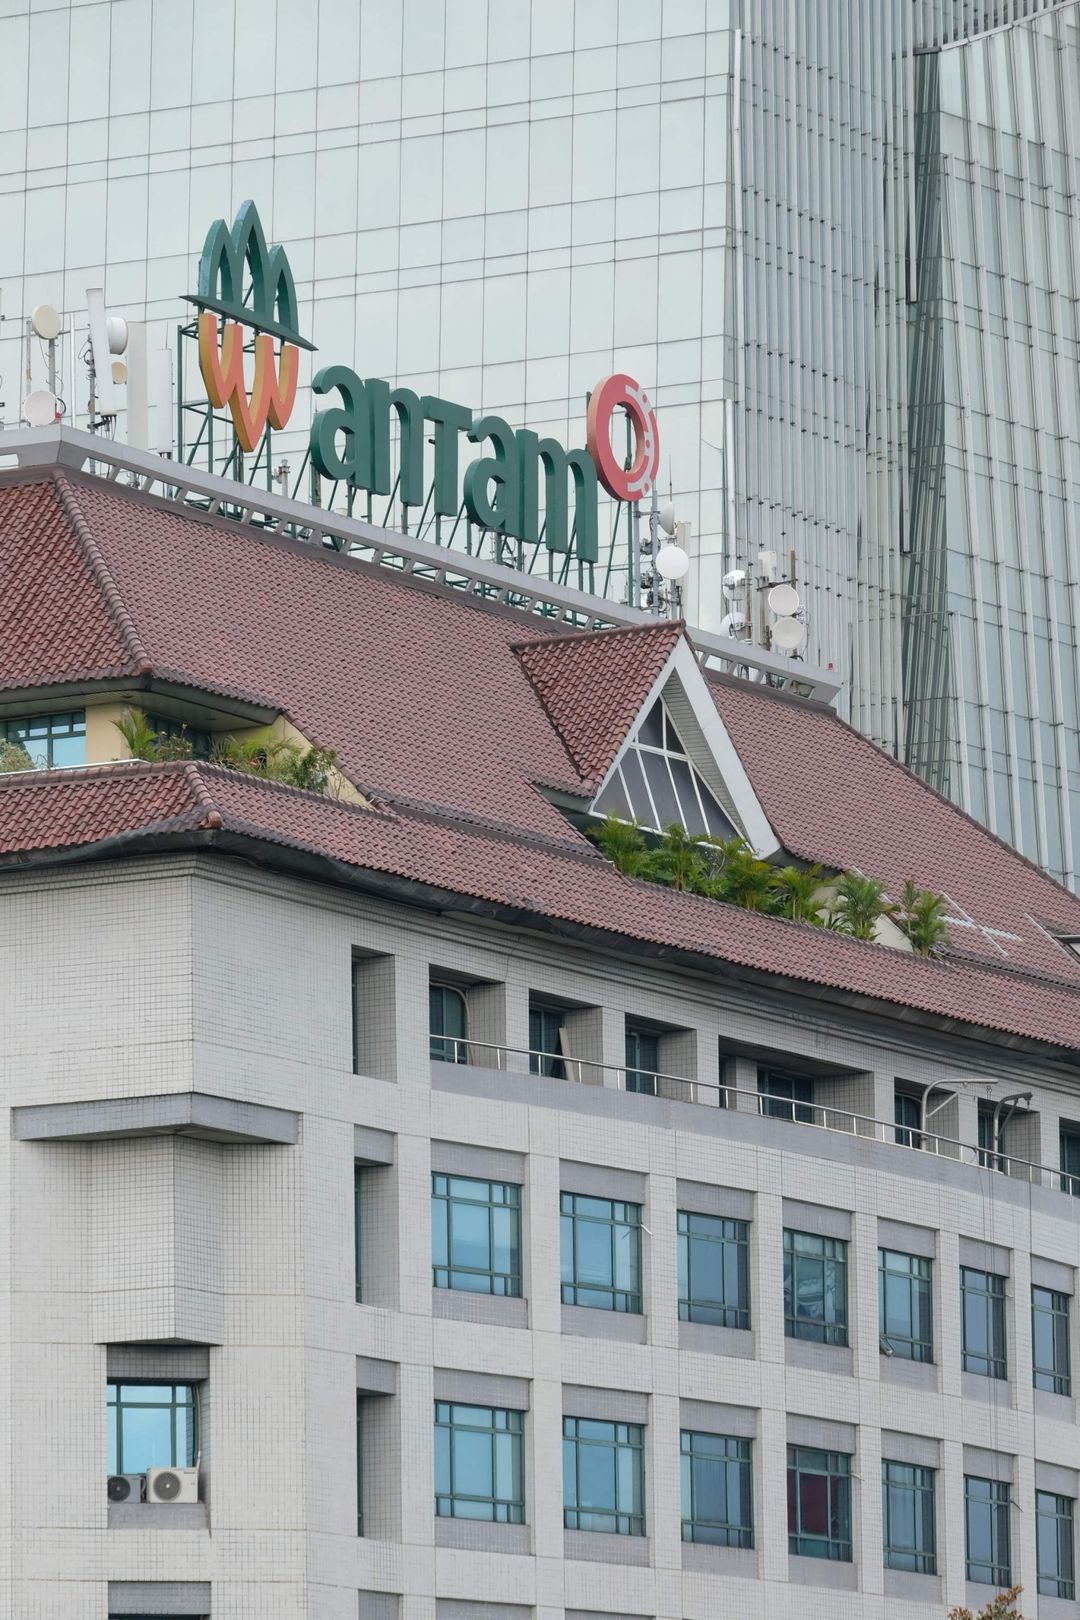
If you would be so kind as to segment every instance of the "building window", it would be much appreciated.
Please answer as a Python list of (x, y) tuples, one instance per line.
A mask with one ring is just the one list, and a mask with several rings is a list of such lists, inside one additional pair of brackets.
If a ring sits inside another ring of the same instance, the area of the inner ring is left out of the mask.
[(964, 1370), (988, 1377), (1002, 1379), (1007, 1377), (1006, 1324), (1005, 1319), (1005, 1277), (965, 1267), (961, 1267), (962, 1321), (962, 1365)]
[(659, 1067), (659, 1037), (657, 1033), (628, 1022), (626, 1029), (626, 1056), (625, 1089), (630, 1092), (657, 1096), (657, 1079)]
[(879, 1329), (883, 1348), (895, 1356), (920, 1362), (929, 1362), (933, 1360), (932, 1322), (931, 1263), (929, 1259), (881, 1248), (879, 1252)]
[(807, 1124), (813, 1123), (813, 1082), (808, 1079), (784, 1075), (769, 1071), (759, 1071), (758, 1086), (760, 1111), (764, 1116)]
[(783, 1236), (785, 1334), (789, 1337), (842, 1346), (848, 1344), (847, 1295), (847, 1243), (840, 1240), (785, 1229)]
[(1036, 1496), (1037, 1580), (1039, 1594), (1073, 1601), (1076, 1596), (1075, 1569), (1074, 1503), (1070, 1498), (1037, 1490)]
[(207, 761), (211, 759), (214, 747), (214, 735), (208, 729), (190, 726), (183, 722), (152, 714), (147, 716), (148, 724), (152, 728), (158, 739), (169, 741), (175, 740), (186, 741), (190, 746), (192, 758)]
[(567, 1014), (566, 1010), (550, 1006), (534, 1004), (530, 1006), (529, 1019), (530, 1072), (535, 1075), (565, 1079), (566, 1073), (562, 1055), (562, 1032)]
[(1080, 1131), (1062, 1126), (1060, 1133), (1059, 1143), (1060, 1153), (1060, 1164), (1062, 1172), (1062, 1190), (1075, 1196), (1080, 1196)]
[(563, 1417), (563, 1464), (564, 1520), (565, 1528), (623, 1535), (644, 1536), (644, 1469), (643, 1428), (638, 1425), (571, 1417)]
[(886, 1568), (931, 1575), (936, 1573), (934, 1472), (930, 1468), (883, 1460), (882, 1469), (884, 1564)]
[(429, 1012), (430, 1056), (433, 1060), (451, 1063), (467, 1063), (469, 1059), (467, 1044), (467, 1005), (465, 996), (461, 990), (448, 985), (433, 983), (429, 989)]
[(894, 1097), (895, 1142), (899, 1145), (915, 1148), (921, 1147), (922, 1139), (918, 1128), (921, 1124), (921, 1105), (919, 1097), (897, 1090)]
[(519, 1298), (521, 1291), (520, 1187), (512, 1184), (435, 1173), (432, 1178), (433, 1285), (437, 1288)]
[(845, 1454), (789, 1445), (787, 1466), (789, 1551), (792, 1555), (847, 1562), (852, 1561), (850, 1475), (850, 1458)]
[(67, 713), (27, 716), (0, 722), (0, 740), (23, 748), (36, 768), (72, 767), (86, 764), (86, 732), (84, 711), (72, 711)]
[(109, 1474), (141, 1474), (154, 1467), (192, 1467), (197, 1459), (195, 1387), (189, 1383), (135, 1383), (109, 1381), (107, 1393), (108, 1437), (107, 1452)]
[(364, 1537), (363, 1491), (363, 1407), (364, 1397), (361, 1391), (357, 1391), (356, 1400), (356, 1474), (357, 1496), (357, 1537)]
[(1010, 1493), (1008, 1484), (983, 1478), (965, 1476), (965, 1520), (966, 1578), (968, 1582), (1004, 1589), (1011, 1586), (1011, 1565), (1009, 1511)]
[(681, 1320), (747, 1330), (750, 1325), (749, 1297), (748, 1222), (683, 1211), (678, 1211), (679, 1316)]
[(523, 1412), (445, 1402), (435, 1402), (435, 1515), (509, 1524), (524, 1523)]
[(693, 835), (703, 834), (729, 839), (736, 831), (686, 754), (665, 703), (658, 698), (593, 806), (600, 815), (609, 813), (656, 831), (676, 823)]
[(1033, 1379), (1034, 1387), (1065, 1396), (1071, 1395), (1071, 1365), (1069, 1331), (1069, 1297), (1044, 1287), (1032, 1287)]
[(355, 1298), (357, 1302), (361, 1302), (362, 1298), (361, 1235), (362, 1229), (361, 1205), (363, 1184), (363, 1166), (354, 1163), (354, 1260)]
[(1006, 1126), (999, 1122), (998, 1106), (992, 1102), (979, 1102), (978, 1107), (977, 1125), (978, 1133), (978, 1162), (981, 1167), (1001, 1172), (1006, 1171)]
[(351, 962), (351, 1025), (352, 1071), (354, 1075), (359, 1075), (361, 1071), (360, 1051), (361, 1039), (362, 985), (360, 960), (354, 956)]
[(753, 1511), (751, 1465), (751, 1441), (744, 1439), (687, 1431), (682, 1431), (681, 1439), (682, 1540), (726, 1547), (749, 1548), (753, 1547)]
[(642, 1310), (641, 1256), (640, 1239), (641, 1213), (640, 1205), (564, 1192), (561, 1196), (561, 1267), (563, 1304), (639, 1314)]

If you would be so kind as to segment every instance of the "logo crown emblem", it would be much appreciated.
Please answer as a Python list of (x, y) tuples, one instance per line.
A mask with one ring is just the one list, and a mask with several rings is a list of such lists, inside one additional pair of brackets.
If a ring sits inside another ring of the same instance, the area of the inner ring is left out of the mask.
[[(288, 258), (280, 245), (269, 246), (254, 201), (246, 200), (239, 208), (231, 232), (222, 218), (215, 221), (208, 232), (199, 262), (198, 290), (191, 300), (199, 307), (198, 332), (200, 367), (212, 406), (229, 409), (238, 441), (246, 452), (254, 452), (267, 426), (283, 429), (291, 413), (297, 388), (300, 347), (315, 348), (299, 334), (295, 284)], [(250, 397), (244, 373), (244, 328), (254, 331), (254, 376)], [(250, 280), (250, 303), (244, 301), (245, 272)], [(280, 341), (280, 354), (275, 356), (275, 340)], [(219, 317), (225, 318), (219, 340)]]

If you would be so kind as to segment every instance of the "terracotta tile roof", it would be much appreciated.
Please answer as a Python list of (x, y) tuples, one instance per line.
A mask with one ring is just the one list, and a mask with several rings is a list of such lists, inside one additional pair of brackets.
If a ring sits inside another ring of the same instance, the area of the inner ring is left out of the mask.
[(518, 655), (549, 716), (583, 778), (597, 786), (624, 741), (644, 699), (683, 632), (681, 625), (664, 622), (655, 625), (545, 638), (518, 646)]
[(95, 849), (146, 835), (251, 838), (552, 920), (805, 981), (931, 1014), (1072, 1047), (1080, 1046), (1080, 968), (1047, 930), (1080, 932), (1080, 903), (821, 707), (728, 679), (712, 683), (715, 701), (769, 821), (793, 855), (882, 877), (894, 891), (907, 876), (948, 894), (955, 942), (977, 958), (933, 963), (626, 880), (603, 862), (536, 784), (583, 794), (609, 761), (682, 631), (669, 624), (579, 636), (377, 567), (186, 510), (97, 479), (0, 474), (0, 696), (33, 687), (128, 678), (165, 681), (281, 709), (314, 742), (337, 749), (344, 771), (385, 808), (370, 812), (206, 767), (132, 767), (0, 777), (0, 857), (16, 862), (50, 850)]
[(412, 812), (368, 810), (210, 766), (135, 764), (60, 773), (23, 773), (0, 777), (0, 826), (6, 855), (42, 849), (46, 840), (58, 849), (95, 845), (108, 838), (134, 841), (133, 834), (198, 833), (205, 842), (231, 835), (318, 855), (358, 871), (391, 875), (442, 893), (447, 891), (610, 940), (629, 939), (945, 1017), (1080, 1050), (1080, 981), (1069, 986), (967, 960), (933, 962), (622, 877), (590, 849), (557, 849), (476, 828), (463, 820), (435, 819)]
[(1066, 890), (838, 718), (830, 708), (759, 690), (733, 680), (713, 681), (713, 696), (750, 778), (784, 847), (792, 854), (836, 868), (856, 870), (883, 880), (894, 899), (907, 878), (946, 896), (952, 945), (961, 950), (1071, 980), (1075, 970), (1050, 933), (1080, 929), (1080, 898)]
[(9, 486), (0, 500), (0, 688), (37, 686), (67, 679), (73, 670), (101, 678), (134, 672), (141, 652), (128, 644), (99, 568), (100, 558), (86, 553), (85, 537), (76, 534), (58, 484), (50, 480)]

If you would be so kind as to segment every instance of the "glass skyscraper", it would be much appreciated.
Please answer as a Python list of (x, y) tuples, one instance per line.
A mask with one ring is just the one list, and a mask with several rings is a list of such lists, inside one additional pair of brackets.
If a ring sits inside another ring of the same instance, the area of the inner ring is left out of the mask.
[[(584, 442), (585, 394), (606, 371), (627, 370), (646, 385), (661, 417), (663, 487), (692, 528), (696, 564), (686, 606), (689, 618), (714, 629), (724, 612), (721, 575), (767, 548), (793, 560), (809, 623), (808, 658), (840, 669), (849, 718), (1029, 855), (1072, 883), (1080, 868), (1080, 720), (1077, 713), (1080, 457), (1076, 255), (1080, 252), (1080, 7), (1071, 0), (356, 0), (63, 0), (50, 9), (13, 0), (0, 18), (0, 352), (6, 424), (16, 424), (28, 357), (21, 317), (47, 299), (83, 323), (87, 287), (104, 283), (110, 308), (150, 322), (151, 344), (173, 343), (209, 222), (254, 197), (270, 238), (287, 246), (315, 356), (485, 409), (574, 445)], [(61, 387), (77, 421), (85, 420), (85, 370), (67, 347)], [(310, 356), (293, 422), (310, 419)], [(34, 384), (44, 381), (37, 339), (28, 345)], [(280, 447), (302, 453), (302, 425)]]

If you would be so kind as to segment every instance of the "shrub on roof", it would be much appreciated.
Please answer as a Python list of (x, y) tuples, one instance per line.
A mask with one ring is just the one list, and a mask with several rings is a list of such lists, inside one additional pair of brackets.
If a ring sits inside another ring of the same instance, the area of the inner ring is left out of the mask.
[(128, 708), (115, 723), (132, 759), (154, 762), (192, 758), (194, 746), (183, 727), (178, 735), (167, 736), (155, 728), (144, 711), (137, 708)]
[(305, 749), (292, 742), (276, 737), (267, 730), (244, 738), (224, 737), (215, 746), (211, 761), (225, 767), (314, 792), (324, 793), (328, 791), (336, 763), (336, 751), (311, 747)]
[(818, 926), (862, 940), (873, 941), (878, 920), (894, 916), (916, 952), (931, 957), (948, 943), (944, 898), (907, 881), (897, 906), (888, 901), (882, 881), (856, 873), (842, 872), (831, 890), (819, 864), (802, 867), (792, 864), (778, 868), (759, 858), (743, 837), (715, 841), (706, 835), (691, 835), (679, 824), (670, 824), (660, 836), (649, 835), (639, 826), (610, 814), (586, 832), (604, 856), (624, 875), (649, 880), (747, 909)]
[(0, 743), (0, 773), (9, 773), (33, 769), (33, 762), (27, 750), (18, 742), (3, 739)]

